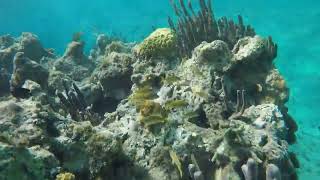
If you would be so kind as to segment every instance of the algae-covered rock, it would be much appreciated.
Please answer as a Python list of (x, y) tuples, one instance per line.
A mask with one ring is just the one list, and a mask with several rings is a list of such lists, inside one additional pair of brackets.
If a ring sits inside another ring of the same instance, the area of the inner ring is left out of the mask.
[(0, 162), (0, 179), (20, 180), (21, 179), (33, 179), (37, 180), (46, 179), (51, 179), (51, 171), (58, 166), (58, 161), (52, 153), (48, 151), (37, 146), (32, 147), (28, 148), (17, 148), (13, 146), (0, 142), (0, 157), (1, 155)]
[(104, 60), (100, 66), (92, 75), (91, 79), (96, 82), (99, 81), (106, 95), (106, 96), (115, 98), (117, 100), (121, 100), (129, 95), (132, 83), (131, 82), (132, 69), (131, 65), (133, 60), (131, 55), (120, 53), (113, 52), (107, 56)]
[(225, 42), (218, 40), (217, 40), (210, 43), (204, 42), (195, 48), (193, 54), (193, 58), (197, 60), (198, 63), (211, 63), (215, 70), (220, 71), (226, 70), (230, 64), (232, 55), (227, 44)]
[(80, 81), (90, 76), (94, 68), (94, 63), (88, 60), (88, 59), (84, 54), (84, 42), (73, 41), (69, 43), (69, 44), (65, 51), (64, 55), (60, 58), (53, 62), (53, 71), (59, 71), (63, 73), (69, 77), (71, 79), (76, 81)]
[(138, 56), (143, 57), (154, 57), (163, 56), (165, 57), (174, 55), (177, 51), (176, 47), (177, 45), (177, 39), (176, 35), (174, 31), (168, 28), (159, 28), (152, 33), (140, 44), (136, 47), (135, 51)]
[(20, 52), (15, 55), (14, 62), (14, 68), (12, 76), (10, 82), (12, 87), (21, 87), (24, 83), (27, 80), (31, 80), (40, 84), (42, 88), (46, 88), (47, 87), (48, 79), (49, 74), (47, 69), (46, 69), (36, 62), (31, 60), (25, 56), (24, 52)]
[(25, 56), (37, 62), (39, 62), (42, 57), (46, 56), (50, 56), (50, 55), (49, 51), (45, 50), (42, 46), (42, 45), (37, 36), (31, 33), (22, 33), (21, 37), (19, 39), (19, 46), (18, 51), (20, 52), (24, 52)]
[(39, 63), (42, 58), (45, 57), (53, 57), (54, 55), (50, 51), (43, 48), (41, 43), (37, 36), (31, 33), (21, 33), (23, 34), (19, 37), (15, 39), (12, 37), (8, 35), (2, 36), (0, 38), (0, 66), (5, 69), (9, 72), (11, 73), (13, 69), (13, 63), (14, 57), (17, 52), (23, 52), (27, 58), (28, 58), (38, 63)]
[(234, 54), (234, 60), (237, 61), (246, 61), (255, 60), (258, 58), (266, 51), (267, 47), (267, 42), (259, 36), (254, 36), (256, 37), (247, 37), (240, 40), (238, 42), (235, 46), (233, 50), (232, 50)]
[(108, 46), (107, 44), (105, 51), (106, 55), (107, 55), (113, 52), (122, 53), (130, 53), (130, 47), (129, 47), (122, 42), (120, 41), (112, 41)]
[(8, 35), (4, 35), (0, 36), (0, 50), (3, 49), (5, 49), (9, 47), (13, 44), (15, 40), (14, 39), (11, 35), (7, 34)]
[(9, 92), (10, 86), (9, 82), (10, 76), (8, 72), (4, 69), (2, 69), (4, 68), (0, 69), (0, 96), (1, 96)]
[(86, 60), (86, 58), (83, 52), (84, 46), (84, 42), (72, 41), (68, 46), (65, 52), (64, 57), (64, 58), (69, 60), (74, 61), (78, 64), (84, 63), (82, 62)]

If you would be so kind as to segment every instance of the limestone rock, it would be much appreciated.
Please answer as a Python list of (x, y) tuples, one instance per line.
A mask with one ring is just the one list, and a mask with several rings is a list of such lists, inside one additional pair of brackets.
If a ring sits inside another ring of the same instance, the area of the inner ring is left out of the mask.
[(46, 88), (47, 87), (48, 79), (49, 74), (47, 69), (43, 68), (41, 65), (36, 62), (31, 60), (25, 56), (23, 52), (19, 52), (15, 55), (14, 62), (14, 67), (12, 76), (10, 82), (12, 87), (21, 87), (24, 83), (27, 80), (31, 80), (40, 84), (42, 88)]

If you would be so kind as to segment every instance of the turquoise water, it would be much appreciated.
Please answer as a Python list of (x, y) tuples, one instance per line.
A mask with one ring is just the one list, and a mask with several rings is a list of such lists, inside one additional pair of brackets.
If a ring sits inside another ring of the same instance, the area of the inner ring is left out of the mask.
[[(245, 18), (245, 22), (254, 26), (258, 34), (265, 35), (272, 35), (274, 39), (280, 46), (279, 55), (275, 63), (285, 77), (291, 90), (291, 96), (288, 105), (291, 113), (299, 125), (297, 145), (292, 146), (292, 150), (296, 152), (301, 162), (299, 173), (300, 179), (315, 180), (320, 178), (320, 118), (318, 104), (320, 100), (320, 73), (319, 69), (320, 61), (320, 26), (319, 22), (320, 16), (320, 1), (302, 0), (271, 0), (267, 1), (259, 0), (239, 0), (235, 2), (230, 0), (214, 0), (216, 16), (236, 17), (240, 13)], [(55, 48), (57, 52), (62, 53), (65, 47), (70, 40), (73, 33), (79, 31), (84, 32), (84, 37), (87, 43), (87, 50), (92, 46), (96, 33), (107, 32), (119, 36), (129, 41), (139, 41), (156, 27), (167, 26), (167, 16), (173, 13), (168, 0), (163, 0), (155, 2), (150, 0), (97, 0), (93, 1), (75, 0), (57, 0), (53, 1), (45, 0), (30, 0), (26, 1), (18, 0), (2, 0), (0, 4), (0, 34), (9, 34), (18, 35), (26, 30), (38, 35), (45, 46)]]

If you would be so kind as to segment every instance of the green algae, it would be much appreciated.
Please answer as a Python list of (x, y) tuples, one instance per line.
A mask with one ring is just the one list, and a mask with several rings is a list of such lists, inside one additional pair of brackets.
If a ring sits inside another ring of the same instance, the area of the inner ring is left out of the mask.
[(167, 101), (164, 106), (165, 109), (168, 110), (176, 109), (181, 108), (188, 106), (188, 102), (184, 100), (169, 100), (171, 101)]

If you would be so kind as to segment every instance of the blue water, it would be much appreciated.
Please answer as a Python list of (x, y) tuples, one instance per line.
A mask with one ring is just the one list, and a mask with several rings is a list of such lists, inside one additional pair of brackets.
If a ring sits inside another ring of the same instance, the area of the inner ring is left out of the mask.
[[(291, 90), (291, 96), (288, 105), (290, 112), (299, 124), (298, 141), (291, 149), (297, 153), (301, 163), (299, 174), (301, 180), (315, 180), (320, 179), (320, 117), (319, 113), (320, 91), (320, 14), (320, 1), (308, 0), (236, 0), (214, 0), (216, 16), (236, 17), (239, 13), (243, 15), (246, 22), (254, 26), (258, 34), (265, 35), (272, 35), (274, 39), (280, 46), (279, 55), (275, 63), (285, 77)], [(80, 0), (30, 0), (26, 1), (18, 0), (0, 0), (0, 34), (10, 33), (18, 36), (21, 32), (29, 31), (37, 34), (45, 46), (55, 48), (57, 52), (62, 53), (65, 47), (70, 40), (74, 32), (84, 32), (84, 38), (87, 43), (87, 49), (91, 48), (95, 38), (94, 34), (105, 32), (119, 36), (129, 41), (139, 41), (151, 31), (153, 27), (162, 27), (167, 25), (167, 16), (173, 14), (168, 0), (155, 1), (151, 0), (94, 0), (90, 1)]]

